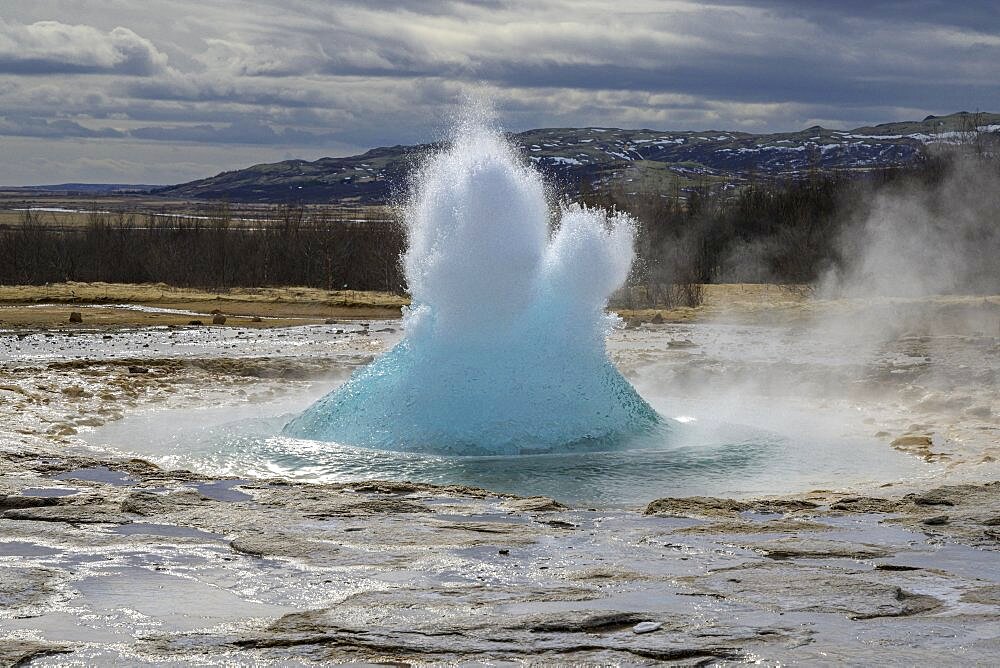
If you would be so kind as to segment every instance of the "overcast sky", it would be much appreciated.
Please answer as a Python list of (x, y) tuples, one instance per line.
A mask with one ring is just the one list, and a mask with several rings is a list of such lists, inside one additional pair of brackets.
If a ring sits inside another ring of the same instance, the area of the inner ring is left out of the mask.
[(438, 140), (470, 90), (491, 97), (507, 129), (561, 126), (602, 126), (683, 129), (795, 130), (815, 124), (842, 128), (965, 110), (1000, 111), (1000, 12), (996, 0), (952, 2), (921, 0), (735, 0), (731, 2), (528, 0), (465, 2), (350, 0), (0, 0), (0, 185), (65, 182), (177, 183), (260, 162), (352, 154), (374, 146)]

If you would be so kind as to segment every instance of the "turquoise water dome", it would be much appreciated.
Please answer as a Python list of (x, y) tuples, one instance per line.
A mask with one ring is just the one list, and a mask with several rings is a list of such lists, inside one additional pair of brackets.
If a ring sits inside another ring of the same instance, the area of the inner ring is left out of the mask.
[(449, 147), (428, 160), (419, 173), (413, 195), (405, 209), (409, 246), (402, 259), (413, 303), (403, 316), (404, 337), (397, 345), (284, 426), (285, 435), (384, 450), (459, 455), (504, 455), (616, 449), (661, 426), (661, 419), (608, 360), (604, 339), (618, 318), (605, 312), (608, 297), (625, 282), (634, 258), (635, 222), (626, 215), (576, 206), (563, 207), (553, 232), (542, 177), (519, 157), (500, 133), (474, 123), (463, 126)]

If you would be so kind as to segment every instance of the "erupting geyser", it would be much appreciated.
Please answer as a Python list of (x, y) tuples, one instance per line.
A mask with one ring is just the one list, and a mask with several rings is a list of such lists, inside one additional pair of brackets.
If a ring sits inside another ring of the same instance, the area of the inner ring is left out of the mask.
[(529, 454), (582, 449), (612, 449), (661, 423), (658, 416), (613, 366), (606, 355), (604, 338), (616, 319), (603, 311), (609, 295), (625, 281), (633, 261), (634, 222), (625, 215), (574, 206), (563, 208), (557, 229), (550, 234), (549, 212), (541, 176), (521, 163), (501, 134), (471, 123), (461, 129), (451, 147), (432, 158), (423, 168), (406, 211), (410, 246), (402, 259), (413, 303), (404, 315), (405, 336), (399, 344), (285, 426), (285, 435), (387, 450), (469, 455)]

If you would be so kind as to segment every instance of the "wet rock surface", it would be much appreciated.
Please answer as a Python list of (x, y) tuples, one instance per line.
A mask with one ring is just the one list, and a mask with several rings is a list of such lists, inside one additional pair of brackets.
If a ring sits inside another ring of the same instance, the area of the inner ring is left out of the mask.
[(754, 543), (747, 546), (751, 549), (771, 559), (781, 560), (795, 558), (823, 559), (830, 558), (839, 558), (861, 560), (872, 559), (889, 556), (891, 552), (885, 548), (880, 546), (828, 540), (806, 539), (795, 537), (788, 537), (760, 543)]
[(55, 579), (56, 573), (50, 569), (12, 566), (4, 565), (0, 570), (0, 607), (12, 613), (43, 603), (52, 593), (51, 584)]
[(71, 651), (67, 646), (49, 643), (17, 640), (0, 640), (0, 665), (7, 666), (21, 666), (26, 665), (32, 660), (40, 657), (63, 653), (67, 653)]
[[(917, 457), (948, 455), (933, 477), (770, 498), (689, 497), (666, 490), (644, 508), (571, 507), (547, 497), (520, 498), (473, 487), (384, 480), (318, 484), (275, 478), (222, 478), (86, 448), (77, 435), (135, 410), (298, 391), (319, 374), (343, 375), (378, 349), (376, 335), (326, 340), (327, 357), (280, 356), (282, 339), (215, 358), (171, 330), (152, 343), (149, 357), (136, 357), (135, 336), (96, 360), (77, 335), (57, 357), (45, 357), (30, 332), (21, 343), (0, 345), (0, 408), (12, 416), (0, 426), (0, 665), (319, 665), (333, 663), (503, 663), (666, 665), (747, 664), (989, 665), (1000, 652), (1000, 484), (995, 481), (997, 407), (986, 376), (959, 401), (950, 387), (967, 381), (978, 359), (997, 352), (980, 338), (921, 337), (899, 342), (900, 353), (850, 386), (872, 401), (870, 432), (886, 431), (883, 448), (902, 436), (927, 437), (907, 445)], [(714, 345), (696, 330), (666, 324), (620, 334), (647, 337), (619, 355), (623, 368), (647, 374), (641, 345), (661, 345), (673, 365), (658, 369), (670, 383), (684, 377), (713, 389), (781, 362), (719, 361)], [(829, 369), (799, 371), (790, 395), (822, 382), (848, 383)], [(916, 355), (929, 345), (955, 363), (932, 378)], [(194, 331), (227, 347), (237, 337), (207, 326)], [(881, 397), (886, 390), (905, 410), (891, 411)]]
[(72, 524), (124, 524), (131, 521), (127, 516), (119, 512), (116, 507), (109, 504), (104, 504), (97, 506), (53, 506), (7, 510), (0, 517), (7, 520), (21, 520), (39, 522), (62, 522)]
[[(1000, 513), (1000, 484), (943, 487), (885, 499), (893, 513), (843, 510), (834, 495), (826, 499), (674, 499), (651, 506), (669, 511), (664, 517), (625, 510), (584, 510), (447, 486), (382, 482), (359, 485), (320, 485), (278, 480), (217, 481), (122, 460), (104, 459), (106, 482), (72, 479), (86, 493), (63, 497), (64, 503), (5, 511), (61, 513), (55, 522), (7, 516), (0, 518), (0, 639), (0, 657), (29, 657), (38, 665), (100, 665), (118, 662), (215, 662), (303, 665), (319, 662), (378, 662), (543, 661), (557, 663), (823, 663), (831, 653), (846, 660), (906, 663), (908, 656), (934, 662), (986, 660), (1000, 636), (1000, 542), (984, 543), (982, 522)], [(17, 458), (17, 475), (6, 480), (8, 497), (21, 498), (20, 489), (54, 484), (59, 457)], [(927, 527), (922, 521), (940, 508), (916, 500), (952, 498), (948, 524)], [(912, 654), (894, 656), (891, 645), (872, 644), (891, 621), (893, 638), (905, 638)], [(213, 483), (246, 495), (241, 501), (217, 501), (197, 491)]]

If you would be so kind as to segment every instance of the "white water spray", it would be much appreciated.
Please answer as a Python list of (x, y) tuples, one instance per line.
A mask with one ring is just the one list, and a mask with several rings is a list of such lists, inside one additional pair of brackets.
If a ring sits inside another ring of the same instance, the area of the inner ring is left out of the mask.
[(502, 135), (475, 123), (461, 127), (451, 147), (430, 159), (418, 175), (417, 186), (405, 211), (410, 245), (402, 260), (414, 304), (404, 313), (405, 337), (398, 345), (293, 420), (285, 428), (286, 435), (380, 449), (449, 454), (523, 454), (573, 450), (614, 449), (660, 424), (660, 419), (607, 359), (604, 340), (617, 318), (604, 312), (609, 295), (626, 281), (634, 256), (634, 221), (625, 215), (575, 206), (564, 208), (554, 233), (549, 233), (549, 214), (541, 175), (522, 163)]

